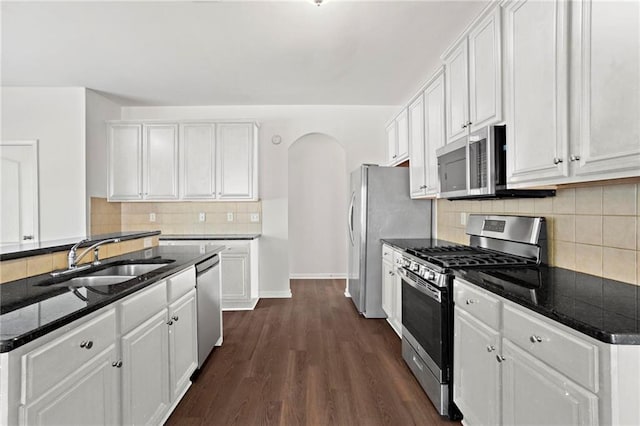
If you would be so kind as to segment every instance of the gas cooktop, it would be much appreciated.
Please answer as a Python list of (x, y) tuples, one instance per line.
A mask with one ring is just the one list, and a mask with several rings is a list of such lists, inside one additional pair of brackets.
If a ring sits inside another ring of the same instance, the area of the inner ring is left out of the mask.
[(410, 248), (406, 252), (435, 266), (442, 268), (477, 267), (494, 266), (518, 266), (535, 265), (536, 261), (518, 256), (482, 248), (463, 245), (450, 245), (452, 246), (430, 247), (422, 247)]

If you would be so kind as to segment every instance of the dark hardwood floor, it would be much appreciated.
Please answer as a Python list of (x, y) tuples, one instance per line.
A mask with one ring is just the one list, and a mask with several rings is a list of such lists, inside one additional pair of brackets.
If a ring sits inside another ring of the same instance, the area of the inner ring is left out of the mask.
[(212, 353), (199, 376), (168, 421), (168, 425), (254, 425), (271, 424), (294, 425), (457, 425), (440, 417), (402, 360), (400, 340), (385, 320), (364, 319), (358, 315), (350, 299), (344, 297), (344, 280), (291, 280), (293, 299), (262, 299), (254, 311), (224, 312), (224, 344)]

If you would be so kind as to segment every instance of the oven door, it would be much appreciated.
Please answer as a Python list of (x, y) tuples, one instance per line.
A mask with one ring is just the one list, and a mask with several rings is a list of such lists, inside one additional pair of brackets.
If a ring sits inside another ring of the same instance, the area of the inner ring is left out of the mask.
[(448, 348), (447, 333), (447, 311), (448, 297), (446, 288), (442, 289), (431, 285), (408, 270), (401, 268), (400, 273), (402, 280), (402, 315), (403, 335), (422, 359), (434, 376), (442, 383), (448, 380), (448, 362), (447, 352)]

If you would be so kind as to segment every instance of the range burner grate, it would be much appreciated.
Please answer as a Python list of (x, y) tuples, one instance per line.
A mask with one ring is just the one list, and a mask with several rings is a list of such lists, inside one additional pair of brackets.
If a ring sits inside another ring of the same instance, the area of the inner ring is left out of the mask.
[(431, 248), (413, 248), (408, 250), (409, 253), (435, 265), (445, 268), (460, 267), (504, 266), (522, 266), (535, 265), (536, 261), (516, 256), (463, 245), (450, 246)]

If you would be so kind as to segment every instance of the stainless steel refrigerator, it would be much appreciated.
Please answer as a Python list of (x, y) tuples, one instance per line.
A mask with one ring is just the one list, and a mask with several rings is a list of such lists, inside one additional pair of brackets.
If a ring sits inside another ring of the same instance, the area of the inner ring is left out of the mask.
[(381, 251), (383, 238), (431, 238), (432, 204), (430, 200), (410, 200), (409, 168), (399, 167), (383, 167), (372, 165), (363, 165), (351, 173), (351, 196), (348, 215), (349, 251), (348, 291), (359, 313), (368, 318), (382, 318), (387, 317), (382, 308), (382, 255)]

